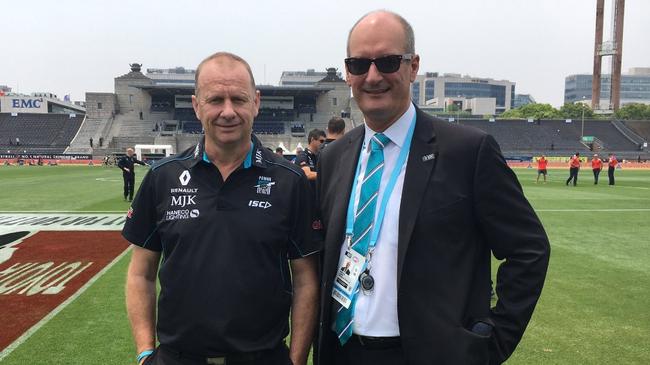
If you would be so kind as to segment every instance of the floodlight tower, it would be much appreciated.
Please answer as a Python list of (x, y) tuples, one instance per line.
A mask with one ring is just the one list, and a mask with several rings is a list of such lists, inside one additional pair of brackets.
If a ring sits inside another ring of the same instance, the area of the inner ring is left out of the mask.
[(608, 42), (603, 42), (603, 28), (604, 6), (604, 0), (596, 0), (596, 26), (595, 33), (594, 66), (592, 80), (592, 109), (605, 109), (600, 104), (601, 73), (602, 57), (607, 56), (612, 56), (611, 69), (611, 87), (609, 104), (606, 109), (618, 110), (620, 103), (620, 90), (622, 50), (625, 0), (615, 0), (614, 11), (612, 15), (612, 31), (611, 38)]

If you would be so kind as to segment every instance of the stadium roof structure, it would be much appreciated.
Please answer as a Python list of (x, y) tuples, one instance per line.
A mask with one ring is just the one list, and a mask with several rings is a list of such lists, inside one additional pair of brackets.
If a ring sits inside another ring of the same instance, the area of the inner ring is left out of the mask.
[[(316, 85), (312, 86), (284, 86), (262, 85), (256, 85), (257, 88), (263, 96), (314, 96), (334, 90), (334, 87)], [(193, 84), (178, 84), (174, 85), (164, 84), (156, 84), (152, 85), (129, 85), (129, 86), (147, 91), (152, 95), (189, 95), (193, 93), (195, 88)]]
[(126, 74), (119, 76), (115, 78), (116, 80), (125, 79), (131, 80), (136, 79), (143, 79), (150, 80), (148, 77), (141, 73), (141, 66), (143, 65), (136, 63), (132, 64), (130, 64), (130, 72)]

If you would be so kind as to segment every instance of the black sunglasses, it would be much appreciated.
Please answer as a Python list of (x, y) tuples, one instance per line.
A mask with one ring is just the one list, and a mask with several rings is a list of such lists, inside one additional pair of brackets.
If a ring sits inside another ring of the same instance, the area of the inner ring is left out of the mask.
[(372, 59), (366, 58), (361, 58), (349, 57), (344, 60), (348, 72), (353, 75), (362, 75), (368, 72), (371, 64), (374, 63), (378, 71), (382, 73), (394, 73), (399, 69), (402, 61), (404, 60), (408, 61), (413, 59), (414, 54), (406, 54), (402, 55), (390, 55)]

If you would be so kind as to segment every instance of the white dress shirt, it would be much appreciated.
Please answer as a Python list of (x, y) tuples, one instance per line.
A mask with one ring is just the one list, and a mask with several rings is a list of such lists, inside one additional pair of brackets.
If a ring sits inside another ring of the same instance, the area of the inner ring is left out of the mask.
[[(406, 165), (406, 161), (402, 166), (398, 166), (400, 173), (388, 201), (383, 221), (372, 257), (370, 273), (375, 280), (374, 289), (368, 294), (359, 291), (356, 301), (354, 316), (353, 333), (360, 335), (378, 337), (386, 337), (399, 336), (399, 329), (397, 309), (397, 264), (399, 220), (400, 206)], [(384, 167), (380, 184), (375, 214), (376, 218), (382, 202), (385, 189), (395, 166), (402, 147), (404, 146), (409, 127), (415, 115), (415, 109), (412, 103), (407, 111), (391, 126), (382, 133), (392, 141), (383, 148), (384, 158)], [(366, 123), (364, 141), (360, 156), (361, 165), (357, 182), (357, 188), (354, 192), (354, 211), (356, 212), (361, 188), (370, 152), (370, 140), (376, 132), (369, 128)], [(348, 244), (342, 243), (340, 256), (344, 254)]]

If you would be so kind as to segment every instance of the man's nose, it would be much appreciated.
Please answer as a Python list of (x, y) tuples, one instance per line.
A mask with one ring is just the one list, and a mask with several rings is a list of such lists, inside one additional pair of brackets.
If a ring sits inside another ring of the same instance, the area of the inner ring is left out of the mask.
[(236, 116), (235, 109), (233, 102), (229, 99), (224, 100), (224, 106), (222, 111), (221, 113), (221, 117), (228, 119), (232, 119)]
[(377, 83), (383, 80), (383, 75), (377, 68), (374, 62), (370, 64), (370, 66), (366, 76), (366, 82), (373, 84), (373, 83)]

